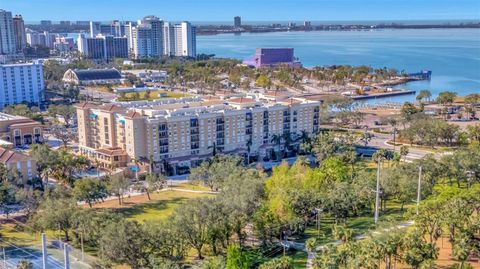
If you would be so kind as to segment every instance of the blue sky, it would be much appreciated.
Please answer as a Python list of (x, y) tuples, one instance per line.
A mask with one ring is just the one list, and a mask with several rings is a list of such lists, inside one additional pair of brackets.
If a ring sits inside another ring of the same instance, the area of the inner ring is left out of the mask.
[(480, 19), (480, 0), (155, 0), (0, 0), (0, 8), (8, 10), (15, 14), (23, 14), (25, 21), (38, 21), (42, 19), (61, 20), (109, 20), (114, 19), (135, 20), (149, 14), (154, 14), (165, 20), (176, 21), (180, 20), (201, 21), (230, 21), (234, 15), (241, 15), (244, 21), (269, 21), (310, 20), (314, 21), (349, 20), (441, 20), (464, 19)]

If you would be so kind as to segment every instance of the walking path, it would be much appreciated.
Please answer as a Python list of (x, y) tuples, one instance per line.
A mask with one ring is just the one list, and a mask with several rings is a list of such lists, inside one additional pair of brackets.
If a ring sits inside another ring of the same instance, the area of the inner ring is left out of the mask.
[[(293, 241), (287, 241), (287, 245), (299, 251), (303, 251), (307, 253), (307, 259), (306, 268), (308, 269), (312, 269), (313, 267), (313, 261), (315, 257), (315, 253), (313, 252), (308, 251), (305, 247), (305, 243), (301, 243)], [(397, 225), (391, 228), (387, 228), (383, 229), (383, 232), (388, 232), (392, 230), (393, 229), (402, 229), (407, 228), (413, 225), (415, 223), (412, 221), (408, 221), (408, 222)], [(364, 235), (359, 235), (354, 238), (357, 240), (361, 240), (365, 238), (366, 238), (367, 234), (362, 234)], [(333, 241), (329, 244), (334, 245), (336, 246), (341, 244), (343, 242), (340, 240), (335, 240), (337, 241)], [(315, 251), (319, 251), (326, 247), (328, 244), (324, 244), (325, 245), (318, 246)], [(380, 232), (374, 230), (373, 234), (380, 234)]]

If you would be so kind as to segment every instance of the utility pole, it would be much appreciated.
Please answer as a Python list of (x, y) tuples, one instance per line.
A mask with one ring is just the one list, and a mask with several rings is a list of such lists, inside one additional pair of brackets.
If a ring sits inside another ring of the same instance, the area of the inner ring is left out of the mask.
[(6, 256), (5, 247), (2, 248), (3, 252), (3, 267), (6, 269), (7, 269), (7, 265)]
[(83, 228), (82, 231), (80, 235), (81, 236), (80, 240), (81, 238), (81, 253), (82, 251), (81, 255), (82, 263), (84, 260), (84, 249), (83, 234)]
[(48, 267), (48, 256), (47, 249), (46, 234), (44, 233), (41, 234), (42, 246), (42, 261), (43, 269), (47, 269)]
[(416, 213), (418, 216), (419, 212), (419, 206), (421, 198), (421, 186), (422, 170), (422, 166), (419, 167), (418, 183), (417, 190)]
[(376, 224), (378, 223), (379, 215), (379, 206), (380, 182), (380, 157), (377, 161), (377, 175), (376, 190), (375, 195), (376, 193), (375, 200), (375, 206), (374, 223)]
[(69, 247), (67, 243), (64, 243), (64, 269), (70, 269), (69, 250)]

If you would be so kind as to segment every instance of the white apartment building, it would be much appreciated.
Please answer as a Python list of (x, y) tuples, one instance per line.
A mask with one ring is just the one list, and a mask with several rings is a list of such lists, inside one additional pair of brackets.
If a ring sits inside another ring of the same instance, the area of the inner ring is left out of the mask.
[(184, 22), (175, 25), (170, 23), (165, 23), (163, 32), (164, 34), (164, 55), (170, 56), (189, 57), (196, 57), (196, 32), (195, 27), (188, 22)]
[(43, 65), (39, 63), (25, 63), (23, 64), (10, 64), (0, 65), (0, 109), (6, 106), (20, 103), (37, 104), (43, 101), (44, 88)]
[(164, 51), (163, 47), (164, 43), (163, 36), (163, 21), (158, 18), (154, 16), (148, 16), (139, 21), (137, 26), (131, 28), (131, 41), (133, 53), (135, 59), (158, 58), (162, 56)]
[(6, 10), (0, 9), (0, 55), (5, 54), (3, 55), (15, 54), (16, 52), (15, 35), (14, 31), (12, 13)]

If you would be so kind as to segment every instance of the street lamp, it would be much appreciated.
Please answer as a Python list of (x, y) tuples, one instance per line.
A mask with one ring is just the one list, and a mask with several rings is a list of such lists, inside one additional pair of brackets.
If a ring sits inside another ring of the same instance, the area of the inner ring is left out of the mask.
[(419, 166), (419, 170), (418, 181), (417, 191), (416, 212), (417, 216), (419, 213), (419, 207), (421, 196), (421, 186), (422, 170), (422, 166)]
[(379, 157), (377, 161), (377, 177), (376, 188), (375, 195), (376, 193), (375, 202), (375, 206), (374, 223), (376, 224), (378, 223), (379, 215), (379, 208), (380, 182), (380, 167), (381, 157)]

